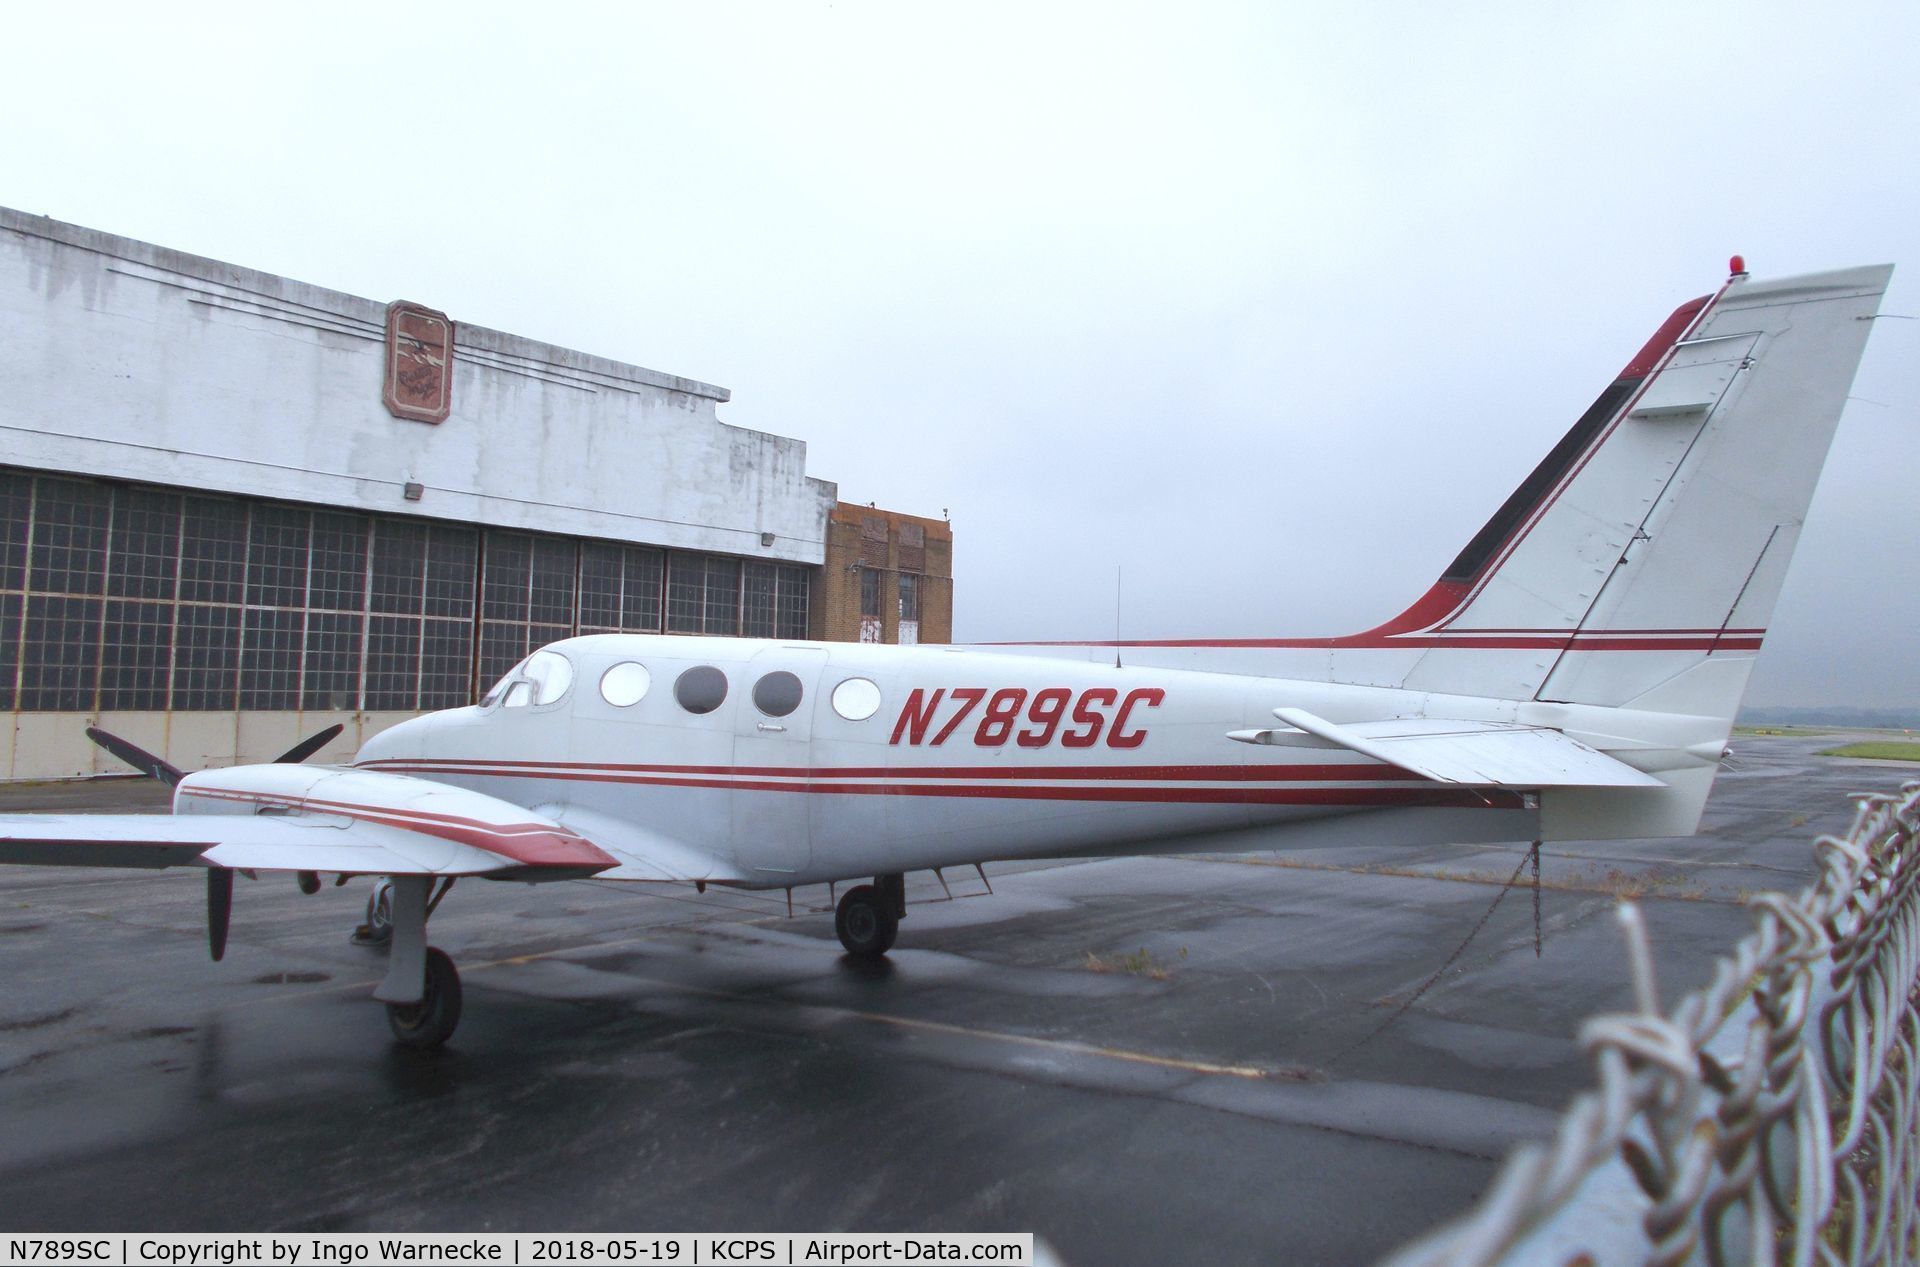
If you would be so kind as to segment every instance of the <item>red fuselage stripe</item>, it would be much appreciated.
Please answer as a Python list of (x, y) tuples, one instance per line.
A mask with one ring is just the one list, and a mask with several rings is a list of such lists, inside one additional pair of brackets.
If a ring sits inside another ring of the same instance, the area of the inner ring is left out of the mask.
[[(894, 782), (817, 784), (761, 778), (729, 778), (623, 772), (595, 769), (524, 768), (481, 763), (438, 766), (426, 760), (406, 766), (408, 773), (614, 783), (634, 785), (837, 795), (885, 795), (954, 798), (980, 798), (1144, 803), (1375, 806), (1386, 805), (1521, 808), (1522, 798), (1513, 792), (1437, 786), (1316, 788), (1172, 786), (1165, 785), (1132, 787), (1055, 785), (980, 785)], [(889, 771), (896, 779), (910, 771)]]
[(369, 762), (358, 768), (419, 773), (429, 767), (439, 772), (490, 769), (505, 771), (542, 770), (574, 771), (615, 775), (715, 775), (809, 780), (866, 779), (1108, 780), (1214, 782), (1422, 781), (1422, 777), (1390, 766), (1370, 763), (1324, 764), (1084, 766), (985, 766), (785, 767), (614, 764), (610, 763), (442, 758), (396, 758)]

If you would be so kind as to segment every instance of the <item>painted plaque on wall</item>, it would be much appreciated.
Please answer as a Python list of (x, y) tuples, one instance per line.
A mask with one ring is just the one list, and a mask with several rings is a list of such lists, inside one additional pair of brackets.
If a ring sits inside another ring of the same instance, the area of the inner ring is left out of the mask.
[(451, 405), (454, 328), (449, 318), (443, 313), (406, 301), (397, 301), (388, 305), (386, 329), (386, 361), (383, 402), (394, 417), (438, 424), (448, 417)]

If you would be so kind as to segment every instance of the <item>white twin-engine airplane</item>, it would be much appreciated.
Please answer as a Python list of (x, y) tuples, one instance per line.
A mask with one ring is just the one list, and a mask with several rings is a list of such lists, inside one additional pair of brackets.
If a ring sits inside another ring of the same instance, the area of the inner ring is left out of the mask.
[(1387, 623), (1351, 637), (911, 647), (640, 635), (577, 636), (533, 653), (474, 705), (419, 717), (372, 736), (349, 766), (301, 766), (333, 731), (271, 763), (185, 774), (118, 738), (91, 732), (130, 764), (175, 784), (172, 815), (0, 816), (0, 862), (206, 869), (213, 958), (223, 954), (235, 872), (289, 871), (312, 893), (321, 875), (391, 877), (391, 940), (379, 998), (401, 1043), (434, 1047), (454, 1032), (462, 993), (452, 961), (426, 943), (427, 918), (458, 876), (537, 882), (579, 878), (772, 889), (873, 877), (840, 896), (835, 929), (848, 954), (878, 957), (895, 943), (907, 871), (1041, 857), (1284, 849), (1304, 843), (1521, 842), (1694, 833), (1891, 268), (1883, 265), (1756, 283), (1738, 259), (1722, 289), (1676, 310), (1417, 602)]

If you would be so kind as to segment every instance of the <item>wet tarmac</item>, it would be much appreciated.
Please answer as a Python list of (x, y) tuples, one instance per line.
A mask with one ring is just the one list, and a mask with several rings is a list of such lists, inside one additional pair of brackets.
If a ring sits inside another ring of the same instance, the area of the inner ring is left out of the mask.
[[(1545, 856), (1537, 959), (1532, 891), (1510, 890), (1470, 947), (1411, 1010), (1374, 1033), (1466, 937), (1525, 855), (1510, 848), (1332, 849), (1239, 857), (1089, 861), (988, 870), (995, 892), (952, 872), (953, 901), (929, 875), (909, 877), (910, 911), (891, 961), (874, 968), (843, 958), (823, 910), (787, 919), (782, 895), (662, 893), (636, 886), (460, 884), (433, 920), (433, 939), (461, 965), (467, 1010), (451, 1048), (427, 1055), (394, 1047), (371, 991), (381, 954), (348, 944), (366, 884), (303, 898), (289, 880), (240, 882), (226, 961), (207, 962), (200, 874), (0, 868), (0, 1221), (5, 1230), (999, 1230), (1039, 1232), (1069, 1264), (1366, 1263), (1474, 1201), (1511, 1145), (1550, 1132), (1559, 1106), (1591, 1080), (1572, 1038), (1584, 1016), (1629, 1003), (1612, 906), (1620, 893), (1638, 894), (1649, 917), (1664, 996), (1695, 987), (1746, 926), (1745, 894), (1806, 884), (1814, 834), (1848, 826), (1852, 791), (1893, 789), (1910, 770), (1812, 757), (1825, 740), (1742, 738), (1694, 840), (1558, 845)], [(127, 810), (165, 803), (149, 781), (117, 781), (0, 791), (0, 809)]]

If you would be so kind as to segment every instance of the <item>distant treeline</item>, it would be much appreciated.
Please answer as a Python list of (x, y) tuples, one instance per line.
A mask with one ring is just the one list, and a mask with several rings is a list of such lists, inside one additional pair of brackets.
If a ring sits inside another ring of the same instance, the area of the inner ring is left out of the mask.
[(1742, 710), (1738, 719), (1739, 725), (1762, 725), (1835, 726), (1884, 729), (1920, 729), (1920, 708), (1912, 707), (1867, 708), (1851, 707), (1750, 707)]

